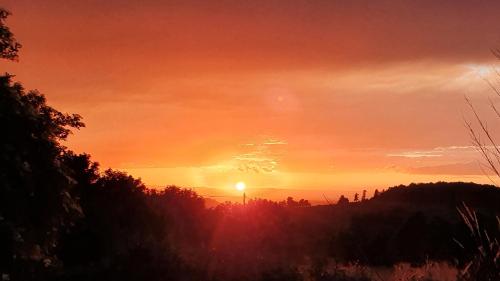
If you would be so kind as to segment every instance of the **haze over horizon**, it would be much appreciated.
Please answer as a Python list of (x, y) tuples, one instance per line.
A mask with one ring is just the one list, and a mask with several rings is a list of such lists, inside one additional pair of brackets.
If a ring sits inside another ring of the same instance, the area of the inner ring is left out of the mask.
[(14, 14), (7, 22), (23, 46), (20, 62), (1, 62), (2, 66), (28, 89), (36, 88), (48, 98), (48, 103), (65, 112), (79, 113), (87, 126), (70, 137), (67, 146), (77, 152), (87, 152), (105, 168), (110, 167), (129, 172), (151, 186), (174, 185), (225, 189), (232, 192), (235, 182), (244, 181), (249, 189), (272, 188), (303, 190), (329, 190), (335, 193), (353, 190), (372, 189), (413, 182), (446, 181), (468, 181), (490, 183), (477, 163), (482, 159), (472, 145), (463, 120), (471, 117), (463, 96), (468, 96), (487, 120), (492, 120), (487, 98), (493, 93), (484, 79), (494, 79), (496, 59), (489, 50), (500, 46), (500, 31), (496, 26), (500, 2), (496, 1), (355, 1), (293, 1), (284, 6), (278, 1), (89, 1), (42, 1), (8, 0), (2, 4)]

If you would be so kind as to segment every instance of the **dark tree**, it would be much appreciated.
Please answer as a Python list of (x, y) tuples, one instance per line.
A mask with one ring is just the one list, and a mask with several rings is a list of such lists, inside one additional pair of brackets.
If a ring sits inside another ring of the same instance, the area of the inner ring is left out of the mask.
[(287, 197), (287, 199), (288, 200), (279, 202), (280, 205), (288, 207), (307, 207), (311, 205), (308, 200), (302, 199), (301, 199), (298, 201), (294, 200), (293, 197)]
[(71, 178), (75, 180), (76, 185), (73, 191), (72, 195), (79, 198), (82, 196), (86, 189), (90, 188), (98, 180), (100, 176), (99, 171), (99, 164), (90, 160), (90, 155), (85, 153), (81, 154), (76, 154), (72, 151), (66, 151), (62, 156), (62, 161), (68, 169), (68, 173), (70, 174)]
[(311, 206), (310, 202), (309, 201), (304, 199), (300, 199), (298, 202), (298, 206), (301, 207), (307, 207)]
[(12, 60), (18, 60), (18, 52), (21, 47), (21, 44), (17, 42), (9, 28), (5, 23), (6, 18), (10, 15), (10, 12), (0, 7), (0, 58)]
[[(63, 164), (62, 157), (66, 148), (59, 143), (65, 140), (71, 132), (71, 128), (79, 128), (84, 126), (79, 115), (64, 114), (47, 105), (45, 97), (36, 91), (25, 91), (19, 83), (12, 83), (11, 76), (0, 76), (0, 131), (2, 135), (0, 146), (0, 215), (1, 240), (6, 243), (0, 251), (1, 258), (0, 267), (10, 268), (20, 262), (42, 262), (46, 265), (54, 264), (56, 260), (52, 254), (53, 249), (57, 244), (57, 237), (61, 227), (70, 223), (79, 213), (79, 206), (71, 196), (71, 189), (75, 181), (70, 175), (68, 167)], [(0, 268), (4, 272), (9, 272), (4, 268)]]
[(359, 200), (359, 194), (357, 193), (355, 193), (353, 201), (356, 202), (360, 201)]
[[(77, 129), (84, 126), (79, 115), (64, 114), (47, 105), (45, 97), (36, 91), (25, 91), (20, 83), (13, 83), (9, 74), (0, 76), (0, 131), (2, 135), (0, 143), (0, 271), (9, 278), (26, 280), (32, 278), (36, 270), (50, 268), (59, 262), (54, 253), (58, 243), (58, 237), (64, 227), (71, 224), (81, 214), (79, 205), (71, 195), (71, 190), (76, 182), (71, 176), (70, 169), (62, 162), (62, 156), (66, 153), (66, 149), (60, 142), (66, 140), (72, 129)], [(20, 46), (4, 22), (10, 13), (0, 7), (0, 59), (17, 60)]]
[(337, 205), (345, 205), (349, 203), (349, 199), (347, 198), (343, 195), (341, 195), (337, 203)]

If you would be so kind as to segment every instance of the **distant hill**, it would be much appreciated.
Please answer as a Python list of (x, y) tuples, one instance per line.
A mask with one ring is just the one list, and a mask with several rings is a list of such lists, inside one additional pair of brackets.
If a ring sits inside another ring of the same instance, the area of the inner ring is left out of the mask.
[[(326, 250), (328, 255), (349, 261), (355, 261), (375, 265), (388, 265), (399, 262), (423, 263), (426, 259), (452, 261), (457, 257), (467, 260), (475, 246), (464, 223), (460, 217), (457, 208), (465, 204), (476, 212), (482, 229), (487, 230), (490, 237), (500, 237), (497, 218), (500, 214), (500, 188), (494, 186), (460, 182), (436, 182), (394, 186), (382, 192), (377, 196), (366, 201), (316, 206), (296, 210), (294, 217), (299, 220), (298, 224), (311, 230), (311, 237), (317, 240), (318, 233), (331, 233), (320, 242), (314, 241), (309, 243), (319, 245), (330, 243), (330, 250)], [(460, 241), (465, 247), (459, 247), (455, 241)], [(316, 251), (322, 251), (319, 247)]]
[(368, 201), (369, 205), (378, 204), (388, 205), (392, 206), (397, 205), (403, 205), (421, 208), (431, 207), (436, 208), (454, 209), (464, 203), (473, 208), (488, 210), (496, 212), (500, 212), (500, 188), (492, 185), (488, 185), (472, 183), (458, 182), (437, 182), (435, 183), (427, 183), (411, 184), (407, 186), (402, 185), (391, 187), (376, 197)]

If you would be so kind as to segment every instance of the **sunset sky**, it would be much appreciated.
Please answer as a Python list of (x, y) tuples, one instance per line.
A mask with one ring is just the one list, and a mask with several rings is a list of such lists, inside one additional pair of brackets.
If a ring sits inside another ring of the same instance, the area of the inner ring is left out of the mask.
[(471, 145), (463, 120), (471, 118), (463, 96), (468, 96), (487, 120), (492, 115), (488, 107), (488, 97), (496, 100), (484, 79), (494, 79), (497, 61), (489, 49), (500, 46), (500, 1), (241, 1), (144, 1), (41, 1), (5, 0), (0, 4), (14, 14), (6, 22), (23, 45), (19, 62), (1, 62), (2, 71), (8, 71), (28, 89), (37, 89), (48, 97), (49, 104), (62, 111), (82, 114), (86, 127), (72, 135), (66, 145), (77, 152), (87, 152), (105, 168), (110, 167), (126, 171), (142, 179), (149, 187), (173, 184), (189, 187), (205, 187), (231, 190), (236, 182), (244, 181), (250, 193), (261, 188), (295, 189), (308, 192), (311, 198), (327, 193), (333, 195), (356, 190), (382, 188), (390, 185), (443, 180), (489, 182), (479, 167), (480, 156)]

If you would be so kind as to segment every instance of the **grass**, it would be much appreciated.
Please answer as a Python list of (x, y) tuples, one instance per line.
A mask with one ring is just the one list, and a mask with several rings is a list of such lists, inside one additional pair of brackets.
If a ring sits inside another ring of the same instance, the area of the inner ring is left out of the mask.
[[(471, 209), (465, 203), (461, 207), (457, 209), (462, 219), (469, 231), (470, 236), (474, 242), (475, 248), (473, 257), (460, 272), (458, 280), (463, 281), (496, 281), (500, 280), (500, 245), (497, 237), (492, 237), (487, 230), (482, 227), (475, 211)], [(500, 218), (496, 215), (497, 225), (500, 231)], [(465, 247), (458, 241), (456, 241), (463, 249)]]

